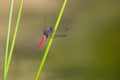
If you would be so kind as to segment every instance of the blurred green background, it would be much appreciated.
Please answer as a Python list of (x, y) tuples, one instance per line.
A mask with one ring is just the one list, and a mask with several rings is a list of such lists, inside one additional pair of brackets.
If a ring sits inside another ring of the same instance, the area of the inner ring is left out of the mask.
[[(69, 28), (69, 32), (67, 32), (68, 37), (62, 38), (58, 38), (54, 39), (52, 46), (51, 46), (49, 54), (43, 68), (42, 73), (40, 76), (40, 80), (120, 80), (120, 0), (68, 0), (68, 2), (63, 15), (62, 19), (60, 23), (59, 28), (57, 33), (60, 33), (60, 28), (65, 28), (65, 27)], [(42, 33), (44, 18), (46, 21), (46, 26), (54, 26), (60, 9), (63, 2), (63, 0), (24, 0), (22, 15), (20, 23), (17, 37), (10, 67), (7, 80), (34, 80), (37, 71), (47, 45), (49, 39), (45, 41), (40, 50), (38, 51), (35, 50), (39, 42), (42, 37)], [(10, 0), (1, 0), (0, 3), (0, 80), (2, 80), (3, 71), (3, 67), (5, 48), (6, 36), (7, 30), (8, 20), (10, 5)], [(15, 0), (12, 23), (11, 36), (11, 41), (17, 17), (17, 15), (19, 7), (19, 0)]]

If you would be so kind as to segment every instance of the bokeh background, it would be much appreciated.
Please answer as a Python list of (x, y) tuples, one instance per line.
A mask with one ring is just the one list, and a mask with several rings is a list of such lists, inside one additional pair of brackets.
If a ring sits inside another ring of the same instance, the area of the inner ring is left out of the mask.
[[(120, 80), (120, 0), (68, 0), (68, 2), (61, 20), (57, 33), (65, 33), (69, 36), (66, 37), (54, 39), (52, 46), (51, 46), (49, 54), (45, 63), (41, 74), (39, 79), (42, 80)], [(35, 50), (43, 34), (42, 33), (44, 20), (46, 20), (46, 26), (54, 26), (62, 4), (64, 0), (24, 0), (23, 10), (16, 41), (14, 51), (12, 58), (8, 75), (7, 80), (34, 80), (36, 74), (44, 52), (48, 43), (49, 39), (47, 39), (39, 51)], [(0, 80), (2, 80), (3, 70), (3, 66), (5, 49), (6, 37), (8, 21), (10, 5), (10, 0), (0, 0)], [(11, 42), (14, 29), (17, 17), (19, 6), (19, 0), (15, 0), (14, 8), (13, 13), (10, 41)], [(60, 31), (61, 29), (66, 27), (69, 28), (69, 32)]]

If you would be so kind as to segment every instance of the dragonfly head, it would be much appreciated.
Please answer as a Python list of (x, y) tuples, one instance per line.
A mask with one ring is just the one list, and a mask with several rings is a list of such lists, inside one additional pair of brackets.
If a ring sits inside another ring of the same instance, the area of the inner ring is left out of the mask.
[(50, 27), (50, 30), (53, 30), (53, 27)]

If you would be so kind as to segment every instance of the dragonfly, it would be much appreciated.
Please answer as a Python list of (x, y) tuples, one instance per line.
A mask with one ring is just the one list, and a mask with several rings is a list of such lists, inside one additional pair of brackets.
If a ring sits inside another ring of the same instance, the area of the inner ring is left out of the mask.
[[(42, 45), (45, 40), (51, 35), (52, 35), (52, 34), (54, 31), (54, 27), (53, 27), (49, 26), (51, 27), (46, 28), (43, 30), (43, 34), (42, 38), (39, 43), (36, 49), (38, 51)], [(66, 37), (68, 35), (64, 34), (58, 34), (60, 35), (55, 35), (55, 37)], [(66, 31), (68, 31), (68, 28), (65, 28)], [(44, 24), (44, 26), (45, 26), (45, 25)]]

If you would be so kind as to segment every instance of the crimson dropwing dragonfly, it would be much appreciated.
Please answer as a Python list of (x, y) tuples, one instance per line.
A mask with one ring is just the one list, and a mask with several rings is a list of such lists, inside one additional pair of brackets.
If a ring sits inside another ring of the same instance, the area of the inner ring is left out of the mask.
[[(49, 28), (46, 29), (46, 27), (43, 31), (43, 36), (41, 40), (36, 49), (38, 51), (42, 45), (46, 38), (47, 39), (49, 36), (50, 35), (53, 33), (54, 29), (53, 27), (49, 27)], [(60, 34), (62, 35), (56, 35), (54, 36), (62, 37), (66, 37), (68, 35), (64, 34)], [(68, 31), (68, 28), (65, 28), (66, 31)]]

